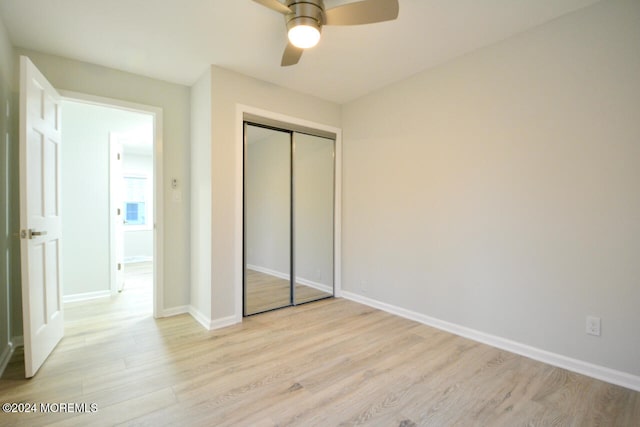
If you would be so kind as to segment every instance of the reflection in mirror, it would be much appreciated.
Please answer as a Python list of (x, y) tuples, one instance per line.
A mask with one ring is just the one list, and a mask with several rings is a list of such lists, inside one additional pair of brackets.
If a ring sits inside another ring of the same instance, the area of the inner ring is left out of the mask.
[(290, 270), (291, 222), (291, 150), (290, 133), (246, 124), (245, 129), (245, 202), (245, 273), (244, 306), (245, 316), (291, 305)]
[(294, 303), (299, 304), (332, 296), (334, 283), (334, 168), (334, 141), (330, 139), (298, 133), (294, 133), (293, 175), (294, 193), (294, 270), (295, 280)]

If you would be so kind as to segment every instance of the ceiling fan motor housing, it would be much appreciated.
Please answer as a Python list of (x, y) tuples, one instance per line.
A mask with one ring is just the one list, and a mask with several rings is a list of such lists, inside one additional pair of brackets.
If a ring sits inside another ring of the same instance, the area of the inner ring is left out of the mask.
[(299, 25), (306, 25), (314, 27), (320, 32), (325, 19), (323, 0), (287, 0), (286, 5), (291, 9), (292, 13), (285, 15), (287, 30)]

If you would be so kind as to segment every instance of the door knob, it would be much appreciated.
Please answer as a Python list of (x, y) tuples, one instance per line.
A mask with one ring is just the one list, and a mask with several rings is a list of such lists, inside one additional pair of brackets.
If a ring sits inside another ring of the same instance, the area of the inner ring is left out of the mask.
[(39, 236), (43, 236), (47, 234), (47, 231), (36, 231), (33, 229), (30, 229), (26, 230), (21, 230), (20, 235), (21, 239), (32, 239), (35, 237)]

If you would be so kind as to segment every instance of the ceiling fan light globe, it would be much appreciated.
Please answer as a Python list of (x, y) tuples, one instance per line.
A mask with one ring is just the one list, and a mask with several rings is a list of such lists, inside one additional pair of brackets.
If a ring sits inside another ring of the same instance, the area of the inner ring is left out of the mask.
[(291, 43), (295, 46), (303, 49), (310, 48), (314, 46), (319, 42), (320, 36), (320, 31), (316, 27), (308, 25), (296, 25), (289, 29), (288, 34), (288, 38)]

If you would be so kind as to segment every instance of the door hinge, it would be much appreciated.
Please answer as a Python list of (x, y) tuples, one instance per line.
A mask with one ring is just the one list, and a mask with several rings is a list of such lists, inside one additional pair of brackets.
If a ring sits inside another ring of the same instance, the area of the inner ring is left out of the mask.
[(120, 263), (118, 263), (117, 266), (118, 271), (122, 270), (122, 264)]
[(119, 208), (117, 208), (117, 214), (118, 216), (121, 215), (121, 209)]
[(117, 160), (120, 160), (121, 158), (121, 154), (119, 153), (117, 153)]

